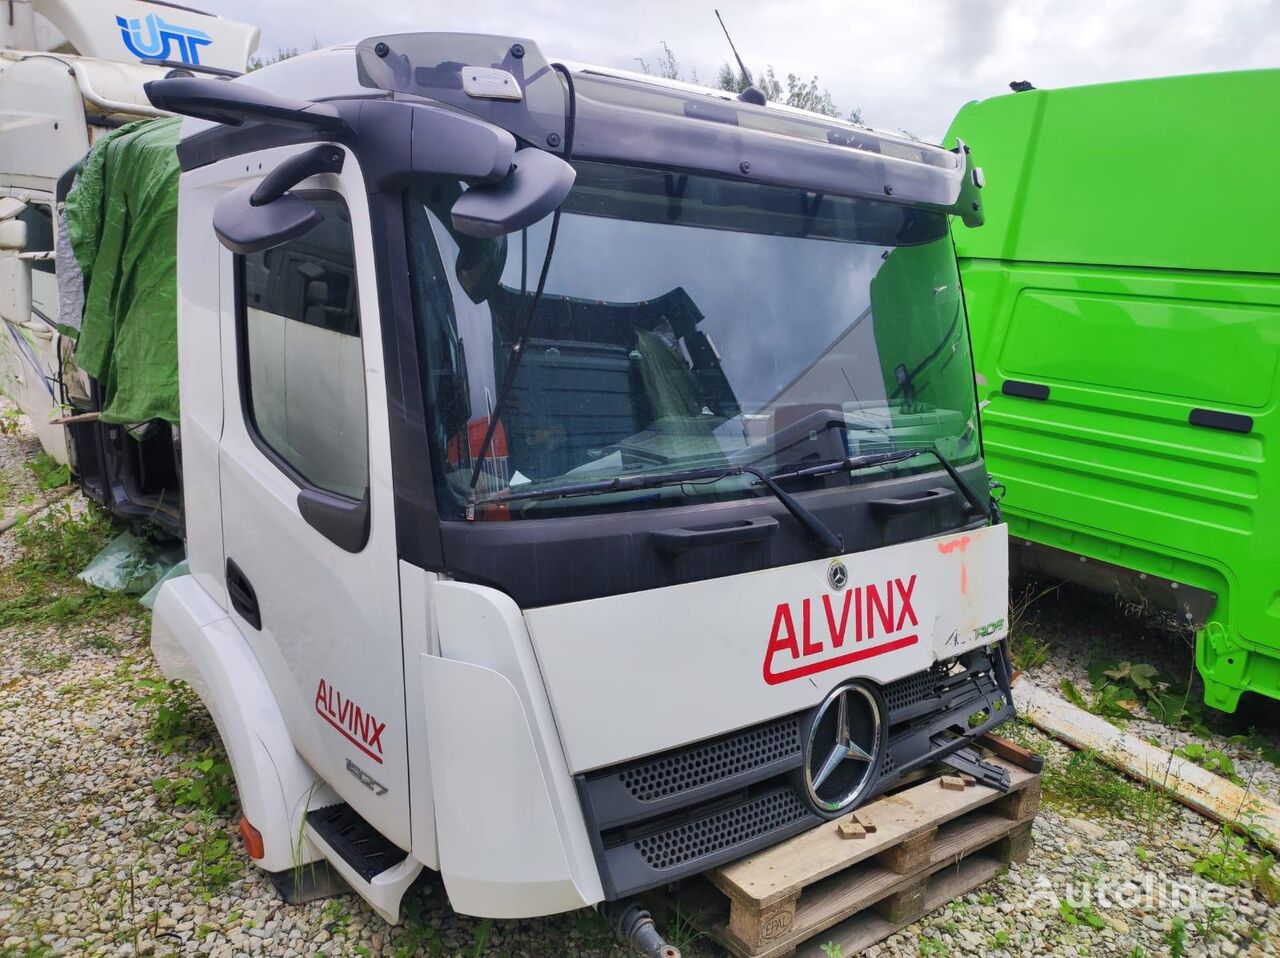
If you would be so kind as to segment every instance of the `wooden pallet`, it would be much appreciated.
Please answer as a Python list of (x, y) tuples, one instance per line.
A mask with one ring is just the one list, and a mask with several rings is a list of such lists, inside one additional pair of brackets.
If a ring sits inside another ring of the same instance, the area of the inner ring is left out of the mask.
[(834, 940), (847, 958), (990, 879), (1010, 863), (1025, 861), (1030, 851), (1032, 822), (1041, 802), (1038, 764), (1010, 742), (987, 741), (989, 760), (1010, 770), (1011, 787), (1008, 793), (972, 783), (959, 790), (941, 787), (939, 775), (873, 801), (856, 811), (856, 820), (868, 826), (863, 837), (845, 838), (839, 834), (841, 823), (850, 823), (850, 816), (824, 824), (762, 852), (706, 873), (702, 879), (684, 885), (664, 905), (712, 936), (739, 958), (780, 958), (795, 954), (809, 958), (822, 958), (821, 945)]

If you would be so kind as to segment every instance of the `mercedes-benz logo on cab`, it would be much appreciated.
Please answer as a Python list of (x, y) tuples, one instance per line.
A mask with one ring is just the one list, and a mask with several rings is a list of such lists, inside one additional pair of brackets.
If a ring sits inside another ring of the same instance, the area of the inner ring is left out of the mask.
[(827, 576), (829, 584), (834, 591), (842, 591), (847, 585), (849, 580), (849, 576), (847, 568), (842, 561), (837, 559), (832, 561), (829, 566)]
[(879, 764), (882, 736), (881, 706), (876, 695), (862, 683), (854, 682), (840, 686), (828, 695), (813, 715), (805, 747), (804, 776), (809, 797), (819, 814), (833, 817), (847, 810), (864, 796), (873, 782)]

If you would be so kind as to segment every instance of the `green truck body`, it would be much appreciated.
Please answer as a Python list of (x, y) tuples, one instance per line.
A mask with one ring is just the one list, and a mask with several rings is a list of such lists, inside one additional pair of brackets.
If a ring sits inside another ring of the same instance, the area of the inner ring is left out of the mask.
[(991, 473), (1008, 488), (1004, 503), (1015, 558), (1065, 578), (1146, 596), (1175, 610), (1196, 627), (1196, 659), (1210, 706), (1233, 712), (1244, 690), (1280, 698), (1280, 460), (1277, 456), (1280, 337), (1280, 189), (1280, 70), (1169, 78), (1007, 95), (964, 106), (948, 134), (967, 143), (986, 176), (983, 229), (954, 228), (977, 365), (985, 447)]

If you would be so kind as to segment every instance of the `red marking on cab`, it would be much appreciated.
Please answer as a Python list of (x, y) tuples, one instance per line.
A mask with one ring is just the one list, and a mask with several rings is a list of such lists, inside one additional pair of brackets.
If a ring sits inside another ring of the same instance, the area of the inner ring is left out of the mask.
[[(823, 594), (818, 600), (806, 598), (799, 603), (798, 614), (791, 603), (781, 603), (776, 608), (763, 667), (763, 677), (767, 684), (774, 685), (915, 645), (919, 640), (918, 633), (905, 634), (908, 627), (918, 627), (919, 623), (912, 605), (912, 595), (918, 577), (913, 575), (907, 580), (896, 578), (885, 583), (851, 587), (842, 595)], [(812, 626), (815, 602), (820, 602), (826, 630), (820, 637)], [(861, 645), (877, 638), (877, 629), (882, 640), (873, 644)], [(855, 648), (844, 652), (846, 641)], [(796, 627), (797, 618), (801, 625), (798, 633)]]
[[(958, 549), (963, 555), (971, 541), (970, 537), (966, 535), (944, 542), (939, 542), (937, 546), (940, 553), (949, 554)], [(967, 594), (967, 564), (961, 563), (960, 588), (962, 594)]]
[(320, 679), (315, 698), (315, 709), (322, 718), (366, 755), (379, 764), (383, 762), (381, 736), (386, 727), (385, 723), (380, 722), (370, 713), (366, 712), (331, 685)]

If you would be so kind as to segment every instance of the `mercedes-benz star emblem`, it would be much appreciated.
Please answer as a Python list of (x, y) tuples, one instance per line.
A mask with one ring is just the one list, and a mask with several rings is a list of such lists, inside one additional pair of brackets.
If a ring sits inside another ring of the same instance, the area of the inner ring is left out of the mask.
[(806, 745), (805, 776), (809, 797), (819, 812), (825, 815), (838, 815), (859, 800), (873, 781), (881, 739), (881, 712), (878, 699), (865, 685), (855, 682), (838, 687), (819, 706), (813, 717)]
[(844, 589), (848, 583), (849, 579), (848, 571), (845, 565), (839, 560), (833, 560), (829, 566), (828, 571), (828, 580), (830, 587), (836, 591), (840, 591)]

